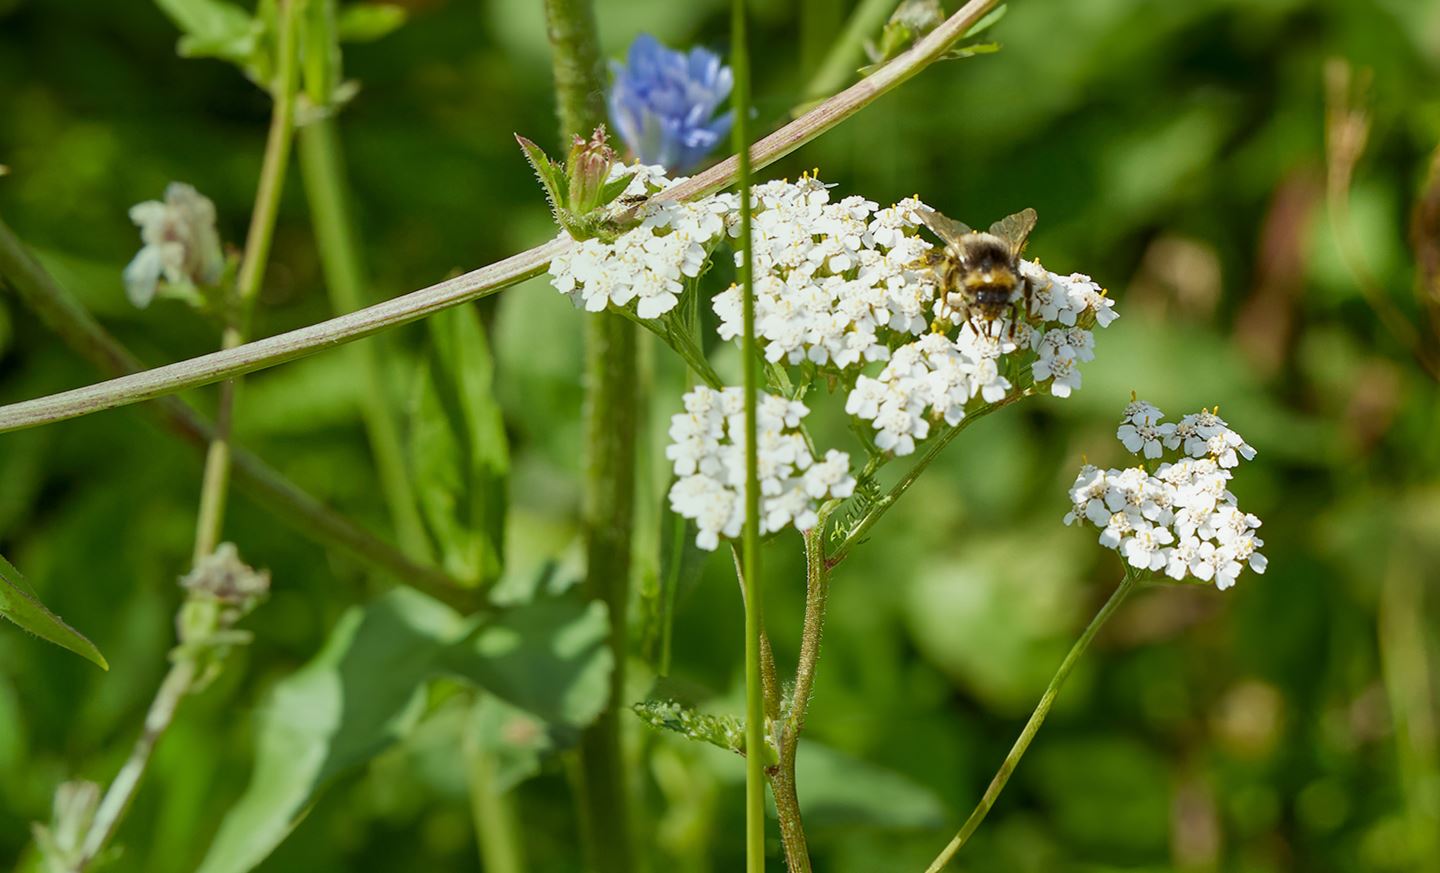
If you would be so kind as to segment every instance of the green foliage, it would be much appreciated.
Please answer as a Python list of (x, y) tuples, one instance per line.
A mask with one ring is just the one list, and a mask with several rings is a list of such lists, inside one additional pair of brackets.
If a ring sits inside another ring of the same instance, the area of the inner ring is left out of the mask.
[(504, 566), (504, 539), (509, 451), (502, 415), (493, 393), (494, 367), (483, 325), (474, 307), (458, 307), (428, 319), (430, 347), (417, 372), (410, 428), (409, 452), (411, 468), (424, 519), (447, 569), (459, 578), (484, 587), (499, 579)]
[[(253, 17), (241, 7), (224, 0), (154, 0), (182, 32), (177, 49), (182, 56), (196, 58), (214, 58), (230, 62), (241, 68), (251, 79), (259, 83), (267, 83), (274, 61), (265, 42), (266, 32), (265, 16)], [(273, 14), (273, 0), (261, 4)]]
[(77, 654), (105, 670), (110, 669), (107, 661), (91, 641), (52, 612), (29, 592), (29, 587), (20, 573), (7, 559), (0, 555), (0, 614), (22, 628), (48, 641)]
[(201, 873), (244, 873), (263, 861), (293, 829), (317, 795), (334, 777), (368, 760), (412, 732), (426, 710), (426, 685), (438, 676), (455, 676), (486, 690), (563, 731), (576, 731), (599, 713), (605, 700), (611, 660), (604, 642), (608, 625), (602, 606), (567, 598), (541, 600), (488, 617), (469, 619), (415, 592), (399, 588), (363, 609), (353, 607), (342, 616), (320, 653), (307, 665), (275, 686), (261, 711), (253, 772), (246, 792), (227, 813), (200, 869)]
[[(1433, 868), (1435, 746), (1417, 726), (1434, 713), (1440, 615), (1436, 594), (1440, 397), (1367, 307), (1324, 211), (1323, 61), (1337, 55), (1373, 72), (1370, 145), (1357, 167), (1350, 221), (1378, 286), (1423, 330), (1406, 225), (1440, 129), (1433, 4), (1379, 0), (1194, 0), (1188, 2), (1025, 0), (977, 39), (1004, 42), (1004, 52), (929, 70), (761, 176), (792, 178), (816, 165), (835, 190), (887, 203), (915, 192), (947, 214), (982, 222), (1032, 204), (1042, 217), (1029, 251), (1055, 270), (1088, 272), (1110, 288), (1120, 313), (1069, 401), (1039, 398), (974, 424), (837, 569), (799, 779), (817, 869), (839, 873), (923, 870), (982, 791), (1064, 648), (1118, 579), (1118, 565), (1087, 533), (1059, 525), (1079, 459), (1115, 464), (1114, 416), (1133, 390), (1175, 413), (1213, 403), (1259, 450), (1237, 496), (1262, 518), (1270, 571), (1226, 593), (1192, 589), (1139, 592), (1095, 642), (997, 807), (954, 869), (1060, 873), (1096, 870), (1399, 873)], [(0, 139), (0, 213), (64, 284), (149, 364), (181, 360), (215, 348), (214, 329), (183, 306), (132, 310), (119, 277), (140, 241), (125, 211), (178, 178), (215, 199), (225, 239), (243, 241), (268, 111), (263, 94), (224, 64), (176, 59), (177, 23), (150, 5), (89, 0), (0, 0), (0, 78), (8, 87)], [(18, 559), (48, 606), (97, 642), (114, 669), (102, 674), (19, 633), (0, 633), (0, 857), (36, 869), (29, 822), (49, 820), (57, 784), (113, 777), (164, 671), (192, 537), (199, 464), (132, 412), (118, 411), (0, 438), (0, 548)], [(555, 224), (508, 132), (554, 129), (548, 42), (539, 3), (405, 3), (411, 17), (381, 43), (346, 43), (344, 74), (365, 88), (337, 119), (376, 299), (397, 295), (553, 238)], [(418, 705), (407, 694), (368, 737), (388, 749), (293, 792), (277, 831), (308, 813), (261, 869), (330, 873), (476, 869), (459, 747), (470, 710), (513, 796), (534, 873), (581, 868), (560, 728), (491, 694), (439, 703), (457, 680), (437, 669)], [(186, 698), (122, 829), (108, 873), (192, 873), (254, 768), (276, 689), (377, 582), (354, 561), (316, 546), (239, 495), (226, 534), (278, 584), (248, 626), (256, 635), (206, 692)], [(476, 305), (495, 355), (494, 388), (507, 429), (506, 588), (521, 565), (578, 565), (582, 315), (541, 278)], [(330, 353), (247, 378), (236, 438), (315, 494), (385, 534), (387, 514), (357, 407), (366, 380)], [(693, 873), (738, 870), (739, 758), (698, 744), (670, 741), (625, 718), (651, 869)], [(729, 556), (682, 556), (667, 685), (635, 681), (623, 703), (664, 695), (738, 713), (739, 605)], [(843, 0), (752, 4), (757, 122), (767, 129), (799, 101), (816, 63), (857, 4)], [(299, 186), (285, 198), (254, 335), (274, 334), (332, 316)], [(6, 403), (88, 383), (97, 376), (6, 290), (0, 288), (0, 396)], [(607, 60), (643, 29), (672, 45), (728, 45), (721, 1), (598, 4)], [(804, 579), (791, 536), (766, 544), (766, 625), (782, 668), (796, 652)], [(831, 802), (859, 760), (925, 791), (932, 804)], [(392, 395), (414, 397), (416, 362), (433, 354), (428, 327), (388, 333), (383, 360)], [(649, 413), (656, 452), (685, 383), (682, 367), (657, 344)], [(808, 395), (817, 443), (861, 453), (820, 379)], [(739, 359), (716, 341), (704, 301), (702, 331), (717, 372), (734, 385)], [(811, 744), (847, 756), (830, 771), (804, 770)], [(393, 688), (347, 685), (355, 709)], [(371, 14), (375, 3), (344, 2), (336, 21)], [(664, 466), (639, 499), (664, 501)], [(877, 833), (895, 807), (924, 812)], [(902, 471), (896, 463), (876, 477), (882, 494)], [(731, 281), (720, 263), (703, 290)]]

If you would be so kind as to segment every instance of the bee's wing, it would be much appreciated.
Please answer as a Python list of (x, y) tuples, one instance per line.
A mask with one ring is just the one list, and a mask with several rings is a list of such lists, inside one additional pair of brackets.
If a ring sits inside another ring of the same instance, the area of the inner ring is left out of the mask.
[(917, 215), (926, 226), (944, 242), (958, 245), (961, 237), (973, 231), (968, 225), (950, 218), (927, 207), (922, 207), (915, 210)]
[(989, 232), (1007, 241), (1017, 257), (1022, 253), (1028, 238), (1037, 221), (1037, 212), (1032, 208), (1026, 208), (996, 222), (990, 227)]

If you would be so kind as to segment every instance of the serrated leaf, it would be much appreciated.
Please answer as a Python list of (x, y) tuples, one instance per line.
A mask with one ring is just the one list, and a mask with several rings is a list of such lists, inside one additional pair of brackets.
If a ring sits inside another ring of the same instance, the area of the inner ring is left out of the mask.
[(350, 609), (336, 625), (322, 650), (310, 663), (276, 685), (260, 713), (253, 773), (246, 791), (226, 815), (198, 873), (244, 873), (263, 861), (290, 833), (327, 784), (340, 773), (364, 763), (411, 732), (423, 714), (426, 684), (441, 675), (460, 676), (528, 714), (548, 732), (572, 736), (599, 712), (605, 703), (612, 660), (607, 646), (608, 624), (603, 605), (582, 602), (577, 596), (547, 599), (469, 620), (436, 601), (408, 589), (396, 589), (365, 608)]
[(668, 731), (742, 755), (745, 753), (745, 734), (744, 725), (739, 719), (732, 716), (719, 716), (699, 712), (675, 701), (644, 701), (633, 706), (632, 710), (644, 722), (654, 728)]
[(358, 3), (347, 6), (340, 12), (337, 22), (337, 37), (344, 42), (368, 42), (380, 39), (395, 31), (407, 21), (407, 10), (402, 6), (386, 3)]
[(448, 572), (477, 585), (487, 585), (498, 579), (502, 569), (509, 455), (501, 410), (493, 391), (493, 364), (485, 332), (474, 307), (465, 306), (441, 312), (428, 320), (431, 346), (421, 365), (411, 418), (410, 441), (411, 464), (423, 516)]
[(0, 555), (0, 614), (14, 623), (40, 637), (85, 658), (108, 672), (108, 663), (96, 646), (87, 638), (65, 622), (31, 594), (22, 574), (4, 557)]

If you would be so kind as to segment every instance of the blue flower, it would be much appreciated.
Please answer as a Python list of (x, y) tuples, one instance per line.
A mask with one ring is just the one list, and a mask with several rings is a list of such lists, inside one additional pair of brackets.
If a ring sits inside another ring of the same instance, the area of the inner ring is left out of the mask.
[(648, 34), (641, 34), (631, 43), (626, 64), (611, 63), (615, 78), (609, 96), (609, 110), (616, 132), (643, 164), (661, 164), (673, 173), (685, 173), (704, 159), (729, 132), (732, 116), (729, 112), (716, 117), (715, 112), (728, 99), (733, 83), (731, 71), (716, 54), (699, 47), (687, 53), (668, 49)]

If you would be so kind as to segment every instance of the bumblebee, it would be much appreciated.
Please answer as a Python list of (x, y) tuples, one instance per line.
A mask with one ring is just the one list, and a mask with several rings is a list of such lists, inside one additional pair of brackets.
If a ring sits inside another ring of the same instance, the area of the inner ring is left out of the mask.
[(1038, 218), (1035, 209), (1028, 208), (995, 222), (987, 231), (981, 232), (928, 208), (917, 209), (918, 218), (945, 244), (944, 249), (932, 252), (929, 265), (937, 280), (941, 303), (941, 320), (937, 322), (937, 329), (954, 312), (959, 312), (962, 322), (968, 321), (980, 332), (988, 334), (991, 324), (1010, 310), (1013, 293), (1019, 289), (1026, 318), (1030, 316), (1031, 286), (1020, 271), (1020, 257)]

